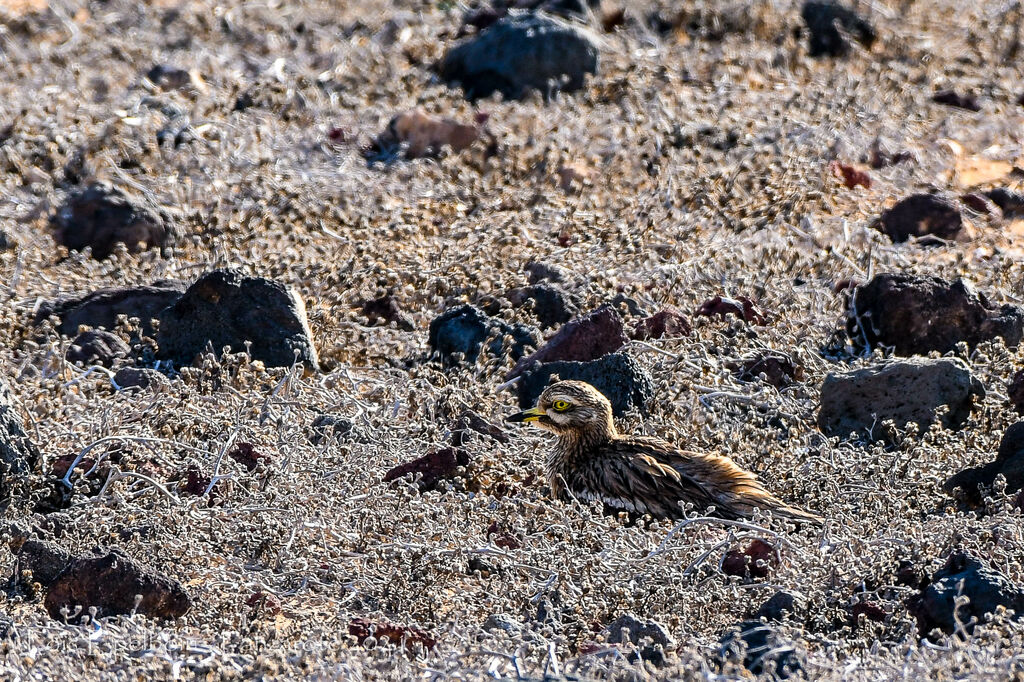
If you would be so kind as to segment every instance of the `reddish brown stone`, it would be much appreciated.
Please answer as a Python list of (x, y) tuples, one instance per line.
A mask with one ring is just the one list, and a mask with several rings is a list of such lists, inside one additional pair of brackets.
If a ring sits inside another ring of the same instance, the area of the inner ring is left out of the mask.
[(397, 466), (388, 471), (383, 478), (384, 482), (391, 482), (411, 474), (421, 474), (418, 484), (421, 493), (435, 488), (442, 479), (453, 477), (459, 466), (467, 466), (470, 460), (467, 452), (458, 448), (445, 448)]
[(411, 626), (396, 625), (385, 621), (375, 621), (365, 618), (356, 618), (349, 623), (348, 630), (349, 634), (355, 637), (360, 645), (364, 644), (366, 640), (372, 637), (379, 641), (385, 637), (392, 643), (404, 646), (418, 645), (425, 649), (432, 649), (437, 643), (436, 638), (427, 631)]
[(669, 306), (650, 316), (639, 321), (633, 333), (633, 338), (639, 340), (659, 339), (665, 337), (677, 337), (689, 335), (692, 330), (690, 323), (683, 313), (674, 307)]
[(851, 619), (854, 625), (858, 624), (862, 614), (866, 620), (870, 620), (876, 622), (884, 622), (888, 614), (881, 606), (873, 602), (860, 602), (852, 606), (851, 611)]
[(969, 208), (977, 213), (1002, 217), (1002, 210), (988, 197), (982, 193), (972, 192), (966, 194), (961, 197), (961, 201)]
[(764, 350), (756, 352), (740, 361), (728, 363), (727, 367), (734, 372), (741, 381), (753, 381), (759, 379), (763, 375), (766, 382), (775, 387), (781, 389), (803, 379), (803, 369), (788, 355), (776, 351)]
[(722, 570), (726, 575), (742, 577), (746, 580), (767, 577), (773, 568), (777, 567), (778, 561), (774, 546), (760, 539), (754, 539), (743, 550), (735, 549), (731, 550), (726, 554), (722, 564)]
[(850, 298), (847, 315), (847, 333), (856, 347), (892, 346), (897, 355), (928, 354), (931, 350), (946, 354), (962, 341), (972, 348), (983, 341), (1001, 337), (1008, 346), (1016, 346), (1024, 336), (1024, 308), (1010, 304), (997, 306), (963, 280), (948, 281), (938, 278), (896, 273), (883, 273), (857, 288)]
[(258, 466), (260, 462), (269, 462), (272, 458), (268, 455), (261, 453), (250, 443), (246, 442), (240, 443), (228, 453), (228, 457), (241, 464), (250, 472), (255, 470)]
[(749, 298), (745, 297), (730, 298), (718, 295), (704, 302), (697, 311), (695, 315), (711, 317), (718, 314), (725, 321), (730, 313), (747, 322), (762, 325), (766, 323), (766, 315)]
[(587, 316), (578, 318), (566, 324), (540, 348), (532, 354), (520, 360), (506, 376), (506, 380), (514, 378), (535, 365), (563, 361), (584, 362), (597, 359), (622, 347), (629, 340), (624, 332), (621, 316), (612, 306), (605, 304)]
[[(69, 557), (66, 564), (50, 582), (44, 604), (51, 617), (62, 621), (66, 615), (73, 620), (89, 615), (90, 609), (95, 607), (97, 617), (138, 613), (157, 619), (173, 619), (184, 615), (191, 606), (191, 600), (179, 583), (135, 562), (119, 550), (112, 550), (105, 555), (86, 557)], [(34, 561), (33, 557), (26, 556), (26, 552), (34, 552), (37, 545), (45, 547), (48, 543), (25, 543), (18, 561)]]

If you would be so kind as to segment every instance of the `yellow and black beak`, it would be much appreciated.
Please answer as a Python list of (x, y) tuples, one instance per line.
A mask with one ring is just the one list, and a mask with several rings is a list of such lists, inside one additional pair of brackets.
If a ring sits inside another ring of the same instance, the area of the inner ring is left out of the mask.
[(539, 407), (535, 407), (512, 415), (506, 418), (505, 422), (530, 422), (537, 421), (547, 416), (545, 411)]

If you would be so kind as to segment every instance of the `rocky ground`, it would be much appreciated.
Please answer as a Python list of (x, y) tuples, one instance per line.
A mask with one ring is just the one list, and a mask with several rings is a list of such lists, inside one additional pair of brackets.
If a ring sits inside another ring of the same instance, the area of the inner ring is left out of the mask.
[[(785, 0), (584, 5), (550, 0), (536, 16), (446, 2), (271, 2), (10, 0), (0, 4), (0, 278), (7, 296), (0, 323), (0, 492), (5, 542), (0, 550), (0, 673), (13, 679), (236, 678), (731, 678), (756, 674), (827, 679), (1009, 678), (1024, 675), (1024, 525), (1024, 450), (1016, 405), (1024, 405), (1021, 363), (1024, 214), (1024, 13), (1014, 3), (860, 2), (848, 12)], [(682, 523), (607, 517), (598, 508), (550, 499), (539, 468), (550, 441), (542, 432), (501, 423), (555, 373), (610, 381), (624, 428), (731, 455), (781, 498), (825, 517), (823, 528), (795, 528), (765, 517), (729, 524), (692, 510)], [(525, 68), (481, 67), (507, 33), (521, 49), (527, 26), (540, 36)]]

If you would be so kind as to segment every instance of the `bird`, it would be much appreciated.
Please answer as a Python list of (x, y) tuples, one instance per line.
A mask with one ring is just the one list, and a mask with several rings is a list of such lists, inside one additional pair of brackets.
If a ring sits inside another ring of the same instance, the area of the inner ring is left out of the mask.
[(534, 407), (505, 418), (510, 422), (533, 423), (557, 435), (557, 442), (546, 458), (545, 471), (553, 497), (602, 502), (606, 511), (649, 516), (660, 519), (681, 519), (688, 503), (701, 512), (711, 508), (713, 516), (735, 520), (750, 518), (757, 509), (795, 522), (821, 524), (821, 517), (787, 504), (775, 497), (759, 482), (754, 474), (743, 469), (727, 456), (683, 450), (657, 437), (620, 434), (615, 426), (610, 401), (590, 383), (564, 379), (550, 385), (543, 391)]

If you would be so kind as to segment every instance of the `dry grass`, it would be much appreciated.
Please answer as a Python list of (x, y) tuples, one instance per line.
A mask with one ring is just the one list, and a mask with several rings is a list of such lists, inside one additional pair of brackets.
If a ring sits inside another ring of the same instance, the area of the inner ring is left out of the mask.
[[(626, 28), (602, 38), (602, 71), (585, 92), (554, 101), (484, 102), (501, 149), (368, 168), (357, 150), (398, 111), (415, 106), (468, 121), (474, 110), (424, 68), (450, 42), (459, 14), (434, 5), (370, 0), (357, 3), (51, 2), (48, 11), (0, 23), (0, 126), (14, 124), (0, 151), (0, 227), (20, 245), (0, 255), (0, 278), (9, 293), (2, 314), (0, 362), (21, 398), (48, 463), (108, 436), (125, 439), (120, 469), (141, 472), (171, 492), (136, 477), (115, 481), (102, 496), (77, 495), (68, 510), (30, 518), (74, 551), (112, 544), (185, 583), (195, 602), (192, 612), (175, 624), (121, 617), (81, 628), (50, 621), (36, 598), (11, 592), (0, 609), (13, 624), (0, 643), (0, 675), (22, 679), (231, 678), (472, 678), (563, 671), (583, 677), (711, 678), (720, 634), (781, 587), (804, 595), (808, 616), (787, 629), (806, 653), (809, 679), (1003, 678), (1024, 674), (1022, 626), (1003, 622), (936, 645), (921, 642), (892, 575), (901, 558), (932, 571), (953, 546), (974, 550), (1018, 582), (1024, 582), (1024, 537), (1020, 513), (996, 494), (986, 515), (964, 514), (940, 490), (949, 473), (993, 457), (1001, 431), (1015, 420), (1001, 393), (1021, 354), (993, 344), (969, 356), (990, 394), (962, 432), (932, 431), (893, 450), (825, 440), (814, 427), (818, 387), (827, 372), (864, 360), (823, 354), (843, 309), (833, 283), (891, 269), (969, 277), (996, 300), (1021, 302), (1021, 243), (1004, 225), (977, 217), (972, 240), (933, 249), (892, 245), (866, 225), (893, 200), (923, 188), (958, 189), (951, 139), (969, 154), (1012, 162), (1021, 155), (1020, 58), (1006, 60), (1014, 41), (1003, 3), (869, 2), (881, 38), (874, 50), (837, 63), (806, 59), (795, 2), (749, 0), (751, 22), (717, 40), (683, 33), (660, 39), (641, 22), (653, 4), (630, 3)], [(498, 421), (515, 400), (497, 389), (506, 365), (494, 363), (448, 372), (428, 363), (400, 364), (425, 354), (426, 324), (448, 304), (524, 284), (523, 264), (532, 259), (557, 262), (580, 274), (588, 307), (622, 291), (652, 309), (666, 302), (690, 311), (716, 292), (750, 296), (772, 315), (768, 325), (751, 329), (701, 318), (692, 336), (629, 349), (657, 379), (658, 397), (650, 415), (627, 426), (700, 448), (720, 448), (760, 475), (771, 489), (829, 519), (823, 531), (783, 532), (781, 565), (766, 582), (743, 586), (717, 569), (724, 552), (760, 532), (716, 523), (625, 525), (590, 508), (551, 501), (535, 475), (547, 441), (538, 431), (516, 430), (508, 446), (478, 438), (466, 475), (427, 494), (379, 483), (388, 468), (447, 442), (453, 417), (464, 405)], [(317, 377), (260, 368), (237, 358), (185, 373), (165, 392), (138, 397), (114, 392), (103, 372), (82, 373), (62, 361), (67, 340), (26, 328), (34, 305), (59, 293), (196, 274), (225, 264), (283, 280), (303, 294), (326, 372)], [(169, 256), (121, 254), (100, 263), (55, 248), (44, 218), (63, 197), (64, 167), (77, 155), (93, 175), (142, 191), (178, 213), (190, 236)], [(601, 626), (626, 610), (662, 621), (678, 641), (668, 668), (645, 671), (617, 652), (579, 653)], [(806, 381), (785, 391), (736, 381), (724, 363), (762, 346), (792, 352), (805, 364)], [(394, 646), (360, 647), (346, 634), (350, 620), (362, 616), (418, 626), (438, 636), (434, 651), (398, 653)], [(918, 160), (873, 172), (873, 188), (847, 191), (826, 170), (833, 157), (855, 162), (878, 134)], [(390, 288), (418, 325), (414, 332), (362, 326), (357, 304)], [(192, 465), (222, 476), (217, 507), (181, 494), (168, 479)], [(706, 123), (738, 134), (735, 149), (672, 148), (673, 130)], [(154, 62), (176, 65), (202, 75), (199, 87), (152, 93), (141, 79)], [(311, 444), (308, 425), (322, 412), (354, 418), (359, 438)], [(940, 85), (979, 92), (984, 108), (975, 115), (928, 102)], [(221, 454), (230, 439), (249, 441), (274, 461), (252, 474)], [(845, 608), (866, 596), (892, 611), (885, 623), (850, 627)], [(589, 185), (576, 195), (557, 188), (559, 163), (582, 162), (594, 170)], [(519, 638), (482, 631), (491, 614), (507, 614), (525, 625)], [(157, 146), (157, 131), (191, 124), (197, 140), (179, 147)], [(496, 522), (522, 546), (503, 550), (486, 531)], [(252, 88), (258, 106), (232, 113), (237, 95)], [(273, 595), (281, 611), (246, 604), (255, 594)], [(339, 125), (357, 141), (333, 145), (325, 134)], [(557, 610), (556, 620), (535, 622), (541, 602)], [(711, 16), (710, 3), (687, 2), (696, 16)], [(0, 574), (9, 572), (13, 558), (0, 549)]]

